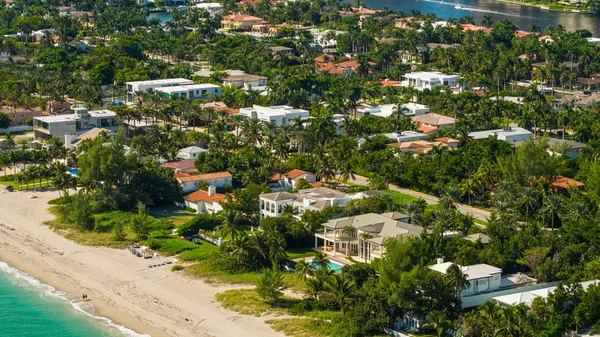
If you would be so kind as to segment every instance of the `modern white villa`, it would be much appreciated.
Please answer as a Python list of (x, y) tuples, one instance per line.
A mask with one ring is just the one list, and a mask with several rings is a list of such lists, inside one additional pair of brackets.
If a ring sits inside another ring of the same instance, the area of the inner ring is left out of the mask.
[(159, 92), (160, 90), (165, 98), (169, 98), (176, 99), (182, 97), (186, 98), (190, 100), (204, 99), (204, 100), (208, 99), (212, 96), (220, 97), (222, 92), (220, 86), (212, 84), (205, 83), (203, 84), (193, 84), (189, 85), (173, 86), (154, 89)]
[[(357, 110), (358, 113), (364, 115), (362, 116), (370, 115), (378, 117), (385, 118), (391, 117), (394, 112), (397, 108), (397, 104), (385, 104), (377, 106), (372, 106), (364, 104), (359, 108)], [(414, 103), (406, 103), (401, 105), (399, 112), (407, 116), (417, 116), (429, 113), (429, 109), (427, 105), (420, 104)]]
[(272, 123), (278, 126), (292, 125), (294, 120), (297, 118), (306, 118), (310, 116), (309, 111), (302, 109), (295, 109), (289, 106), (279, 106), (265, 107), (257, 105), (254, 105), (250, 108), (240, 108), (240, 114), (241, 116), (252, 119), (257, 119), (267, 124)]
[(260, 218), (271, 217), (277, 217), (283, 215), (284, 206), (291, 204), (296, 212), (295, 216), (299, 217), (307, 210), (314, 210), (319, 211), (329, 206), (346, 206), (349, 201), (355, 199), (360, 199), (381, 194), (381, 192), (374, 191), (370, 191), (348, 194), (340, 191), (325, 187), (314, 188), (299, 190), (298, 193), (281, 192), (267, 193), (259, 195), (260, 214)]
[[(531, 307), (535, 298), (541, 298), (546, 299), (556, 290), (557, 286), (554, 285), (543, 288), (523, 291), (521, 292), (493, 297), (493, 301), (494, 300), (503, 306), (512, 306), (522, 304), (524, 304)], [(591, 284), (597, 286), (600, 284), (600, 281), (596, 279), (596, 280), (581, 282), (580, 284), (585, 292)]]
[[(460, 293), (461, 297), (497, 291), (501, 289), (501, 279), (502, 269), (486, 264), (475, 264), (477, 265), (463, 266), (458, 265), (470, 284), (468, 288)], [(439, 258), (436, 264), (429, 266), (429, 269), (445, 274), (450, 266), (454, 264), (451, 262), (446, 262), (441, 258)]]
[[(75, 108), (73, 114), (69, 114), (50, 116), (41, 116), (33, 118), (34, 134), (34, 139), (48, 139), (54, 137), (59, 138), (64, 143), (72, 143), (74, 138), (93, 128), (102, 128), (114, 131), (119, 128), (119, 124), (116, 118), (116, 113), (109, 110), (101, 110), (89, 111), (84, 108)], [(64, 138), (69, 135), (68, 139)]]
[(435, 87), (441, 85), (447, 86), (456, 91), (461, 92), (463, 88), (459, 83), (460, 76), (456, 75), (449, 75), (439, 72), (414, 72), (403, 75), (402, 80), (402, 86), (411, 86), (419, 90), (427, 89), (431, 90)]
[(192, 80), (181, 78), (173, 78), (171, 79), (150, 80), (146, 81), (134, 81), (125, 83), (127, 91), (127, 103), (131, 104), (135, 103), (136, 93), (139, 92), (145, 92), (149, 90), (149, 89), (156, 90), (161, 88), (195, 84)]
[(503, 140), (507, 142), (512, 143), (523, 142), (532, 138), (533, 137), (533, 133), (523, 128), (517, 127), (507, 127), (500, 129), (478, 131), (472, 132), (468, 134), (468, 137), (474, 140), (481, 140), (486, 139), (491, 136), (496, 136), (498, 140)]
[[(315, 249), (319, 249), (333, 252), (334, 255), (338, 253), (348, 256), (353, 256), (368, 262), (376, 258), (381, 258), (385, 253), (384, 243), (388, 238), (409, 237), (418, 236), (423, 232), (424, 228), (410, 223), (410, 217), (404, 214), (396, 212), (387, 212), (389, 213), (378, 214), (372, 213), (330, 220), (323, 224), (323, 232), (317, 232), (315, 235)], [(355, 230), (347, 232), (353, 228)]]

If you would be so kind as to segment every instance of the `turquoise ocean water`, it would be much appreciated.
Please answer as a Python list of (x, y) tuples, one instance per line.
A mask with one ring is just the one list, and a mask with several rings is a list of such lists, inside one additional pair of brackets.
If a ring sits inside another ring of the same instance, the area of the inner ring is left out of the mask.
[(140, 335), (129, 329), (115, 324), (103, 317), (98, 317), (93, 314), (93, 308), (90, 303), (82, 303), (80, 295), (69, 294), (58, 291), (52, 287), (41, 283), (36, 279), (0, 261), (0, 337), (140, 337), (149, 335)]

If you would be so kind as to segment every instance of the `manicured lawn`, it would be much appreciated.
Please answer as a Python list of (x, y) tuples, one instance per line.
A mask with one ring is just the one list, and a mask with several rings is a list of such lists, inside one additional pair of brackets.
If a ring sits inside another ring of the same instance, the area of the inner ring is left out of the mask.
[(223, 307), (236, 312), (247, 315), (259, 316), (271, 314), (279, 315), (290, 314), (290, 308), (301, 302), (301, 299), (282, 296), (275, 304), (269, 304), (259, 297), (254, 289), (234, 289), (215, 294), (215, 298)]
[[(203, 259), (194, 264), (185, 268), (185, 272), (192, 277), (199, 278), (210, 284), (217, 284), (221, 283), (230, 284), (237, 284), (256, 285), (260, 279), (262, 273), (258, 272), (251, 272), (232, 274), (225, 271), (216, 270), (210, 259)], [(304, 288), (304, 281), (293, 273), (283, 272), (284, 281), (289, 288), (298, 291), (302, 291)]]
[(156, 218), (161, 219), (166, 218), (170, 220), (174, 225), (176, 227), (194, 218), (195, 214), (183, 209), (173, 206), (167, 206), (163, 207), (157, 207), (150, 210), (150, 214)]
[(46, 179), (47, 180), (42, 180), (41, 184), (41, 186), (39, 181), (34, 182), (30, 182), (27, 184), (21, 184), (17, 182), (14, 180), (0, 180), (0, 185), (9, 186), (13, 186), (14, 189), (20, 191), (24, 190), (28, 190), (42, 187), (46, 187), (51, 186), (52, 182), (52, 180)]
[(294, 248), (296, 249), (291, 249), (287, 250), (288, 256), (289, 259), (293, 260), (301, 258), (311, 257), (316, 255), (316, 250), (315, 252), (313, 248)]
[(273, 330), (283, 332), (286, 336), (295, 337), (326, 337), (331, 335), (332, 331), (331, 323), (323, 320), (311, 318), (287, 318), (285, 319), (274, 319), (266, 320), (265, 323), (269, 324)]
[(419, 200), (420, 199), (406, 194), (395, 191), (389, 190), (385, 190), (382, 192), (384, 192), (391, 195), (392, 197), (393, 202), (397, 204), (405, 204), (415, 202)]
[(475, 218), (474, 217), (474, 222), (477, 224), (485, 226), (489, 225), (487, 224), (489, 223), (482, 220)]

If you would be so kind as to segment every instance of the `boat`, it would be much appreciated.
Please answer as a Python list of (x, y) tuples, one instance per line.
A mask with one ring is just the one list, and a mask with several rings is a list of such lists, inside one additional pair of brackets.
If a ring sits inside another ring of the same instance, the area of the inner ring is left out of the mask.
[(547, 6), (541, 6), (540, 8), (545, 10), (549, 10), (549, 7)]
[(456, 9), (461, 9), (464, 7), (462, 5), (458, 4), (453, 7)]

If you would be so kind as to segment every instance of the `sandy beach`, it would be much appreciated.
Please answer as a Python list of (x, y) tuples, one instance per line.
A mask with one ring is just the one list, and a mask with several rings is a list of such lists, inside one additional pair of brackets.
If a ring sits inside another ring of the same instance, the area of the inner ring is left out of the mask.
[(156, 268), (147, 268), (151, 261), (135, 257), (129, 251), (98, 247), (81, 246), (64, 238), (41, 223), (54, 218), (47, 210), (49, 200), (59, 197), (57, 192), (37, 193), (38, 199), (29, 199), (26, 192), (0, 193), (0, 259), (46, 283), (62, 291), (77, 294), (87, 293), (94, 308), (94, 314), (105, 317), (138, 333), (148, 334), (154, 337), (171, 336), (215, 336), (280, 337), (284, 335), (274, 331), (263, 321), (271, 317), (244, 316), (222, 308), (214, 299), (215, 293), (240, 286), (214, 286), (171, 272), (169, 265)]

